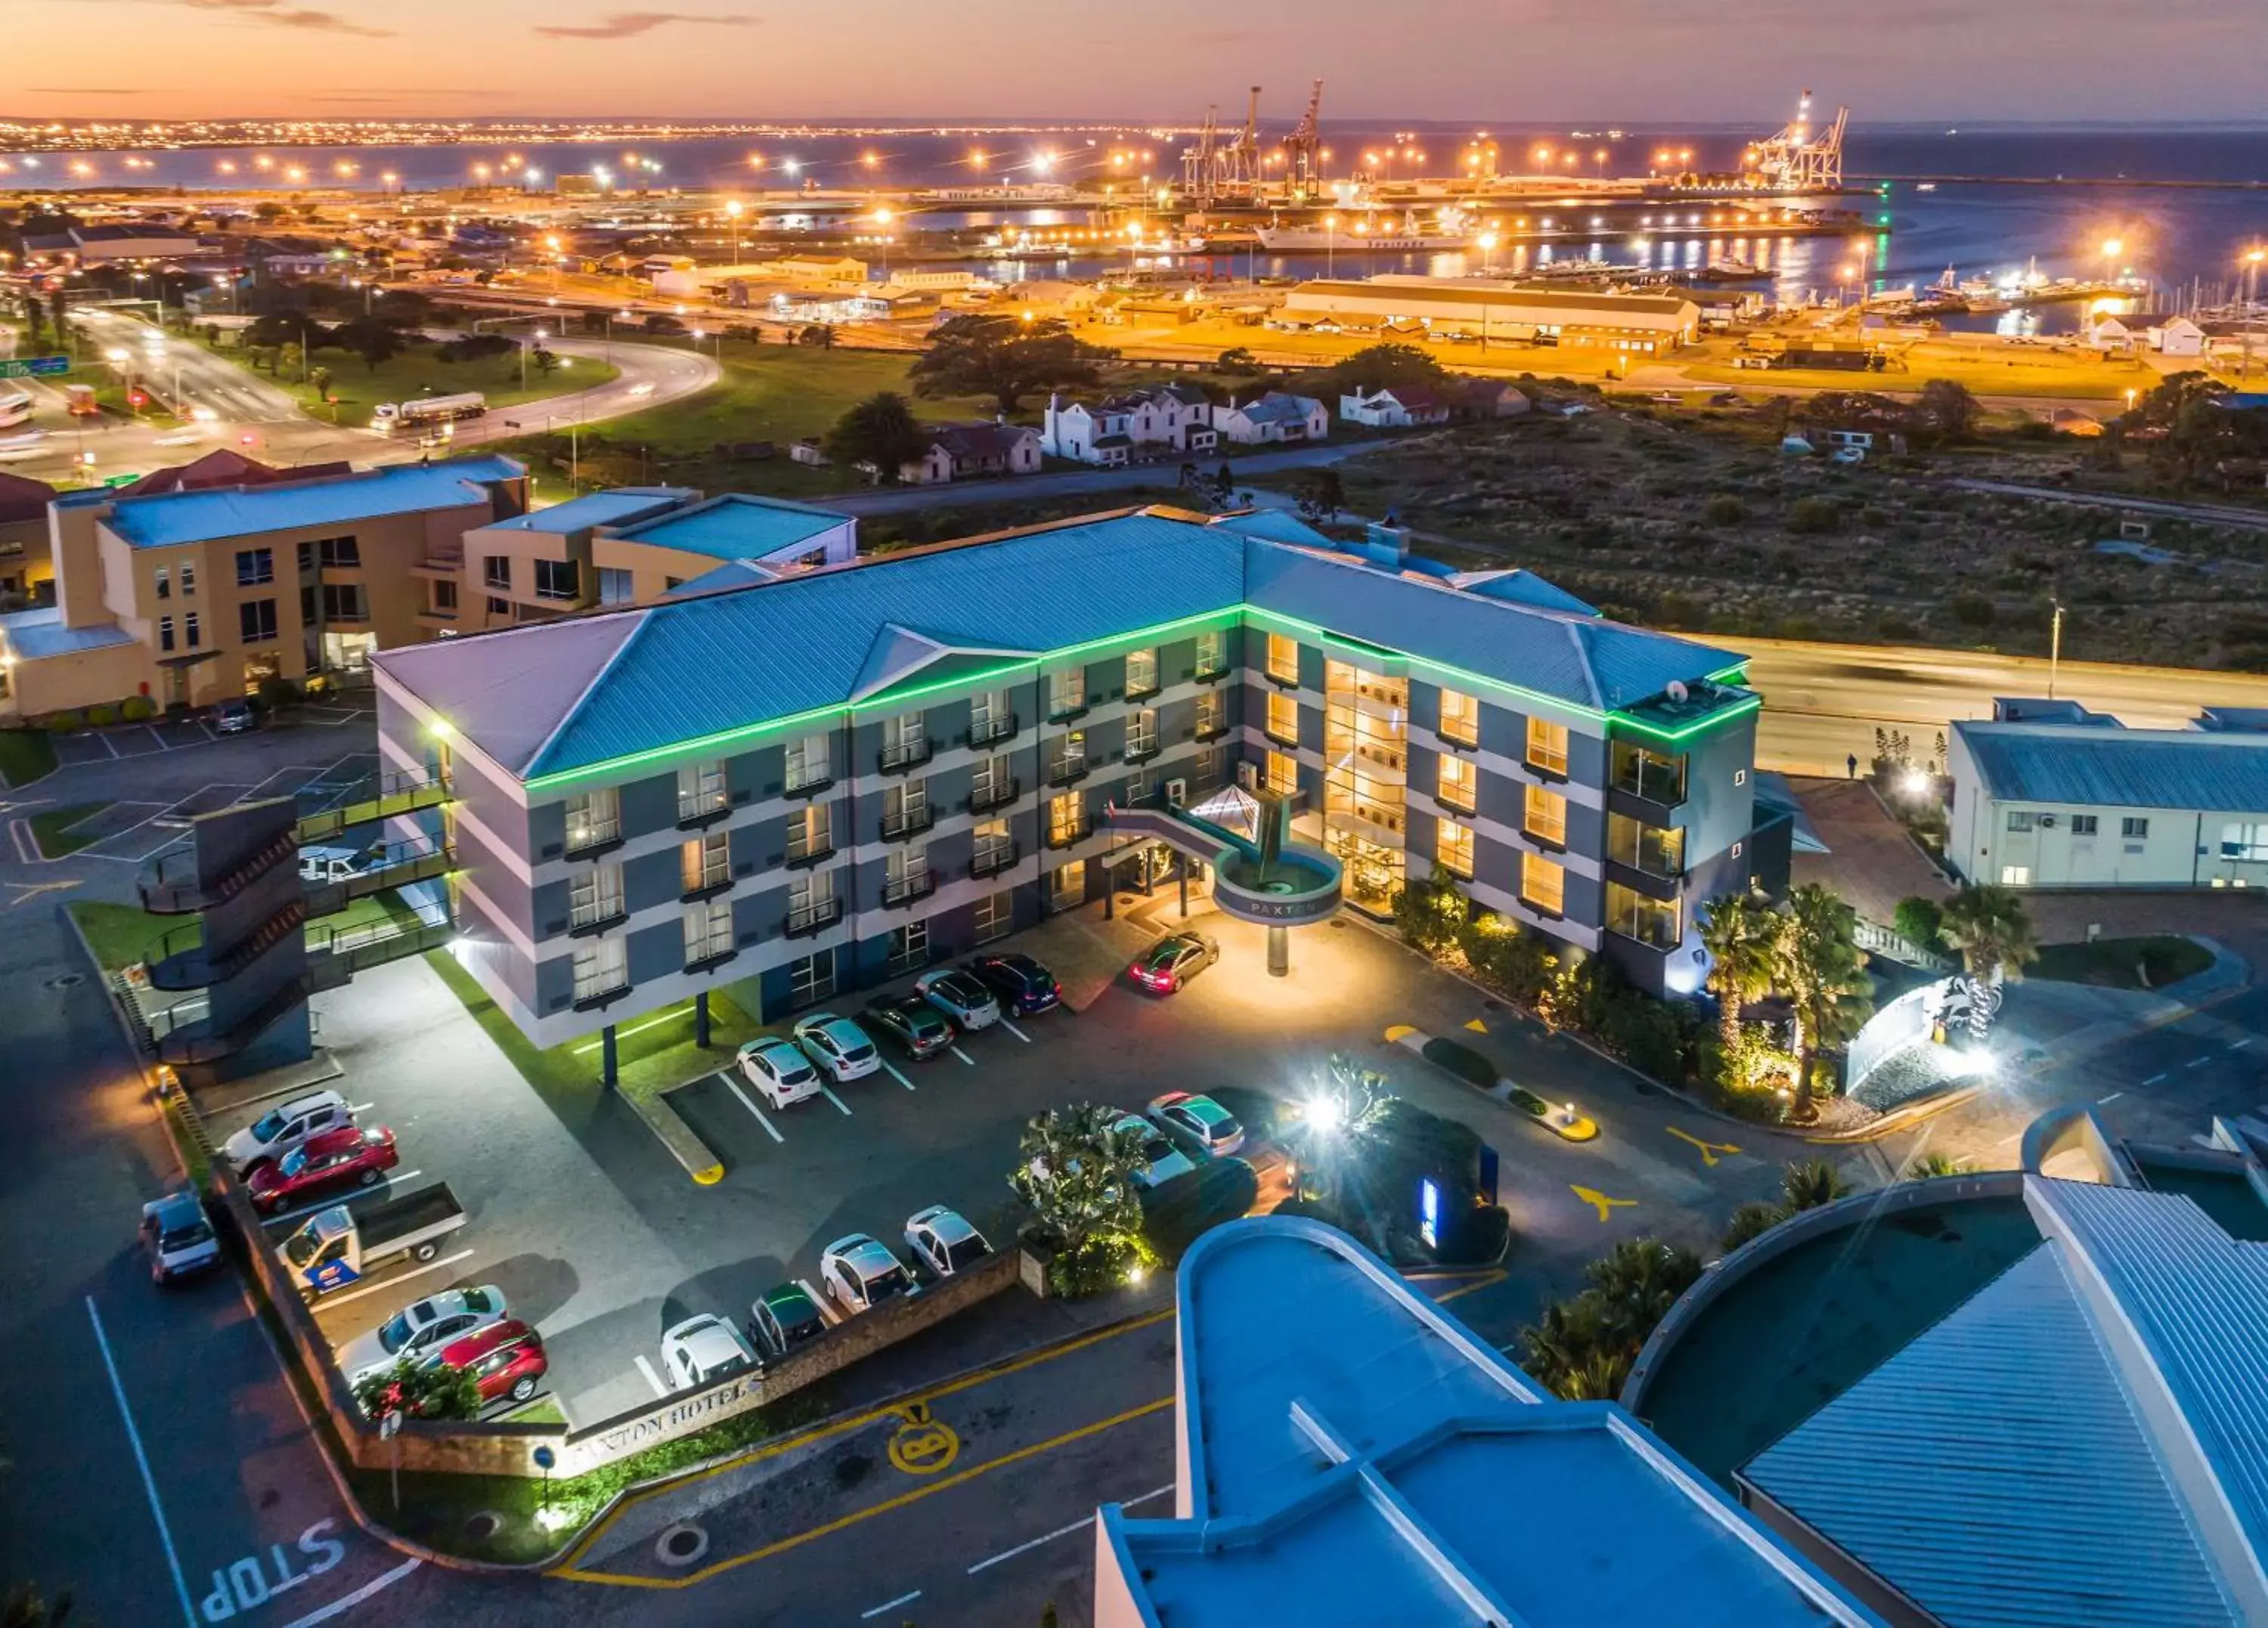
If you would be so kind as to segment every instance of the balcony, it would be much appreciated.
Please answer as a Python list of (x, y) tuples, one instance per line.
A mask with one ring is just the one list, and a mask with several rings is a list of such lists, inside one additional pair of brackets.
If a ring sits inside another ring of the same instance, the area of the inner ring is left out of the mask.
[(781, 795), (790, 799), (811, 799), (828, 791), (836, 782), (830, 774), (812, 779), (785, 785)]
[(1123, 699), (1130, 703), (1146, 700), (1160, 693), (1161, 686), (1154, 673), (1146, 678), (1138, 679), (1130, 676), (1123, 691)]
[(465, 558), (461, 553), (449, 553), (438, 551), (411, 563), (409, 569), (412, 576), (432, 580), (457, 581), (463, 569)]
[(625, 977), (620, 983), (577, 995), (572, 1003), (572, 1009), (577, 1012), (600, 1010), (630, 994), (632, 986)]
[(929, 762), (933, 755), (935, 744), (925, 736), (918, 739), (884, 745), (880, 750), (879, 757), (879, 771), (886, 774), (901, 773)]
[(972, 722), (968, 736), (968, 744), (973, 748), (982, 747), (1012, 737), (1018, 731), (1020, 725), (1016, 715), (1010, 713), (1001, 716)]
[(1082, 810), (1075, 818), (1065, 821), (1051, 821), (1046, 834), (1046, 841), (1049, 847), (1059, 849), (1072, 846), (1088, 836), (1092, 830), (1091, 816)]
[(1003, 841), (979, 847), (973, 855), (970, 866), (970, 876), (974, 878), (989, 877), (1004, 872), (1015, 865), (1020, 856), (1018, 847), (1013, 841)]
[(1130, 738), (1126, 744), (1123, 755), (1124, 761), (1130, 764), (1144, 762), (1159, 756), (1162, 749), (1160, 737), (1153, 736)]
[(840, 920), (844, 907), (840, 897), (831, 897), (826, 900), (790, 910), (784, 930), (784, 935), (791, 938), (812, 935), (822, 931)]
[(973, 816), (1006, 806), (1017, 801), (1020, 794), (1020, 780), (1012, 777), (976, 784), (972, 789), (968, 801), (968, 810)]
[(1193, 681), (1202, 685), (1210, 685), (1219, 682), (1228, 675), (1230, 669), (1225, 660), (1209, 664), (1200, 664), (1192, 675)]
[(1085, 779), (1090, 772), (1090, 766), (1085, 753), (1060, 757), (1050, 762), (1046, 777), (1048, 784), (1053, 787), (1069, 786)]
[(900, 907), (927, 897), (935, 891), (937, 882), (934, 874), (925, 867), (920, 870), (886, 880), (882, 891), (882, 899), (886, 907)]
[(892, 812), (886, 812), (880, 822), (881, 836), (887, 841), (900, 841), (928, 831), (935, 825), (936, 817), (935, 809), (925, 803), (917, 806), (902, 808)]
[(696, 974), (710, 972), (735, 959), (739, 952), (737, 948), (728, 946), (703, 956), (688, 959), (683, 970), (688, 973)]
[(608, 901), (596, 910), (577, 914), (571, 913), (568, 935), (573, 938), (598, 936), (627, 921), (630, 913), (623, 900), (619, 898)]
[(1050, 703), (1046, 717), (1049, 723), (1064, 723), (1085, 716), (1090, 709), (1091, 703), (1083, 697)]
[(620, 823), (617, 819), (587, 825), (580, 830), (570, 829), (563, 850), (563, 857), (571, 861), (594, 858), (622, 847), (625, 840), (622, 833)]
[(1200, 744), (1220, 740), (1229, 733), (1229, 726), (1224, 718), (1214, 716), (1200, 717), (1197, 723), (1193, 734), (1193, 739)]
[(819, 846), (806, 846), (799, 850), (792, 843), (784, 861), (786, 867), (792, 869), (808, 868), (826, 862), (835, 855), (836, 850), (832, 839), (823, 839)]
[(676, 828), (681, 831), (694, 831), (705, 828), (727, 818), (731, 811), (730, 800), (725, 794), (719, 793), (713, 796), (683, 797), (679, 798)]

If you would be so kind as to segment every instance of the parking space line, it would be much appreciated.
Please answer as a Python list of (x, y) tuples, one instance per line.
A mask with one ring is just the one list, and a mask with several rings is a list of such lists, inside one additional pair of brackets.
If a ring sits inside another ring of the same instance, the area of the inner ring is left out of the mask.
[(894, 1065), (883, 1060), (880, 1066), (887, 1072), (906, 1089), (912, 1091), (917, 1089), (909, 1079)]
[(956, 1044), (952, 1044), (949, 1048), (958, 1059), (967, 1065), (972, 1067), (976, 1066), (973, 1059)]
[(122, 756), (115, 745), (106, 734), (98, 734), (95, 737), (104, 744), (113, 759), (117, 759)]
[(186, 1622), (193, 1628), (198, 1624), (180, 1563), (139, 1434), (129, 1407), (94, 1298), (88, 1294), (85, 1302), (129, 1444), (147, 1494)]
[(743, 1093), (739, 1084), (725, 1071), (718, 1071), (715, 1077), (723, 1081), (733, 1094), (754, 1117), (776, 1143), (784, 1143), (784, 1137), (750, 1098)]
[(2253, 1042), (2250, 1036), (2230, 1043), (2227, 1049), (2231, 1052), (2242, 1050), (2250, 1046)]
[(400, 1565), (344, 1595), (294, 1620), (284, 1628), (312, 1628), (337, 1616), (378, 1594), (417, 1569), (423, 1563), (421, 1558), (413, 1556)]
[(831, 1089), (822, 1084), (820, 1088), (822, 1094), (831, 1103), (846, 1117), (851, 1117), (851, 1111)]
[(2107, 1104), (2124, 1096), (2124, 1092), (2114, 1092), (2098, 1099), (2099, 1104)]
[(161, 752), (173, 749), (164, 737), (154, 726), (145, 726), (145, 728), (157, 745), (157, 749)]
[[(299, 1207), (265, 1217), (261, 1222), (263, 1228), (349, 1202), (350, 1195), (342, 1192), (337, 1195), (315, 1200)], [(388, 1172), (387, 1182), (390, 1184), (406, 1182), (422, 1174), (422, 1170), (414, 1169), (409, 1170)], [(357, 1189), (357, 1192), (366, 1192), (372, 1189)]]
[(410, 1279), (422, 1276), (470, 1258), (475, 1253), (470, 1248), (371, 1285), (339, 1294), (327, 1295), (314, 1302), (311, 1309), (318, 1313), (398, 1286)]
[(1005, 1017), (1000, 1018), (1000, 1025), (1008, 1032), (1027, 1045), (1032, 1044), (1030, 1037)]
[(2149, 1077), (2143, 1082), (2146, 1085), (2154, 1085), (2161, 1082), (2168, 1078), (2168, 1074), (2162, 1072)]
[(2185, 1067), (2191, 1069), (2205, 1066), (2213, 1060), (2209, 1056), (2200, 1056), (2191, 1060)]
[[(983, 1559), (968, 1567), (966, 1574), (973, 1576), (991, 1566), (1020, 1555), (1061, 1537), (1083, 1529), (1094, 1523), (1096, 1515), (1089, 1514), (1078, 1521), (1012, 1548)], [(1121, 1500), (1121, 1507), (1130, 1509), (1159, 1498), (1175, 1490), (1175, 1484), (1169, 1483), (1130, 1500)]]
[(666, 1397), (670, 1393), (654, 1372), (643, 1352), (633, 1356), (636, 1366), (658, 1398)]

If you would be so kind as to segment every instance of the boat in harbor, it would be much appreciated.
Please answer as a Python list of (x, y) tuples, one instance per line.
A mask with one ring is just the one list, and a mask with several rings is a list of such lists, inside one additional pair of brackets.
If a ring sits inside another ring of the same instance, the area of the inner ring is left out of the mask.
[(1462, 234), (1387, 230), (1366, 231), (1351, 228), (1335, 230), (1322, 227), (1269, 225), (1252, 228), (1260, 246), (1272, 252), (1317, 252), (1358, 250), (1395, 252), (1445, 252), (1467, 250), (1472, 246), (1470, 239)]
[(1713, 260), (1704, 269), (1693, 275), (1695, 280), (1706, 282), (1735, 282), (1769, 280), (1773, 275), (1767, 269), (1736, 257), (1725, 257)]

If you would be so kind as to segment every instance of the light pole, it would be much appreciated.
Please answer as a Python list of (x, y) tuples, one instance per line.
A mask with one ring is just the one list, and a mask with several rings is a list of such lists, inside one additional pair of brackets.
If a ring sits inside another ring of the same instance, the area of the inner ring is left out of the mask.
[(739, 224), (744, 207), (737, 198), (727, 202), (725, 209), (730, 222), (733, 262), (736, 268), (740, 263), (740, 249)]
[(2242, 320), (2242, 343), (2240, 377), (2249, 378), (2250, 364), (2253, 332), (2259, 317), (2257, 293), (2258, 277), (2262, 264), (2268, 260), (2268, 248), (2255, 246), (2246, 255), (2248, 285), (2245, 311)]
[(1326, 215), (1325, 221), (1327, 234), (1327, 278), (1335, 276), (1335, 242), (1337, 216), (1334, 213)]
[[(1478, 240), (1484, 257), (1482, 271), (1484, 277), (1491, 274), (1492, 252), (1498, 243), (1498, 234), (1491, 230), (1482, 233)], [(1485, 339), (1485, 322), (1484, 327), (1484, 342)]]
[(2117, 264), (2124, 247), (2123, 240), (2117, 238), (2106, 238), (2100, 246), (2104, 261), (2105, 277), (2106, 283), (2115, 280)]
[(883, 282), (887, 284), (890, 277), (889, 266), (890, 225), (894, 218), (893, 211), (887, 206), (878, 206), (873, 212), (873, 217), (880, 231)]

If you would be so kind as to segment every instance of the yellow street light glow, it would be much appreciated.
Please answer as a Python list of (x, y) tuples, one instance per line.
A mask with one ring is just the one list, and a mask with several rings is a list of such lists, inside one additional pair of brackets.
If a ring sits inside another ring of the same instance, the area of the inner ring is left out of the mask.
[(2116, 259), (2123, 251), (2124, 246), (2123, 240), (2117, 238), (2109, 238), (2104, 240), (2102, 246), (2102, 253), (2107, 258)]

